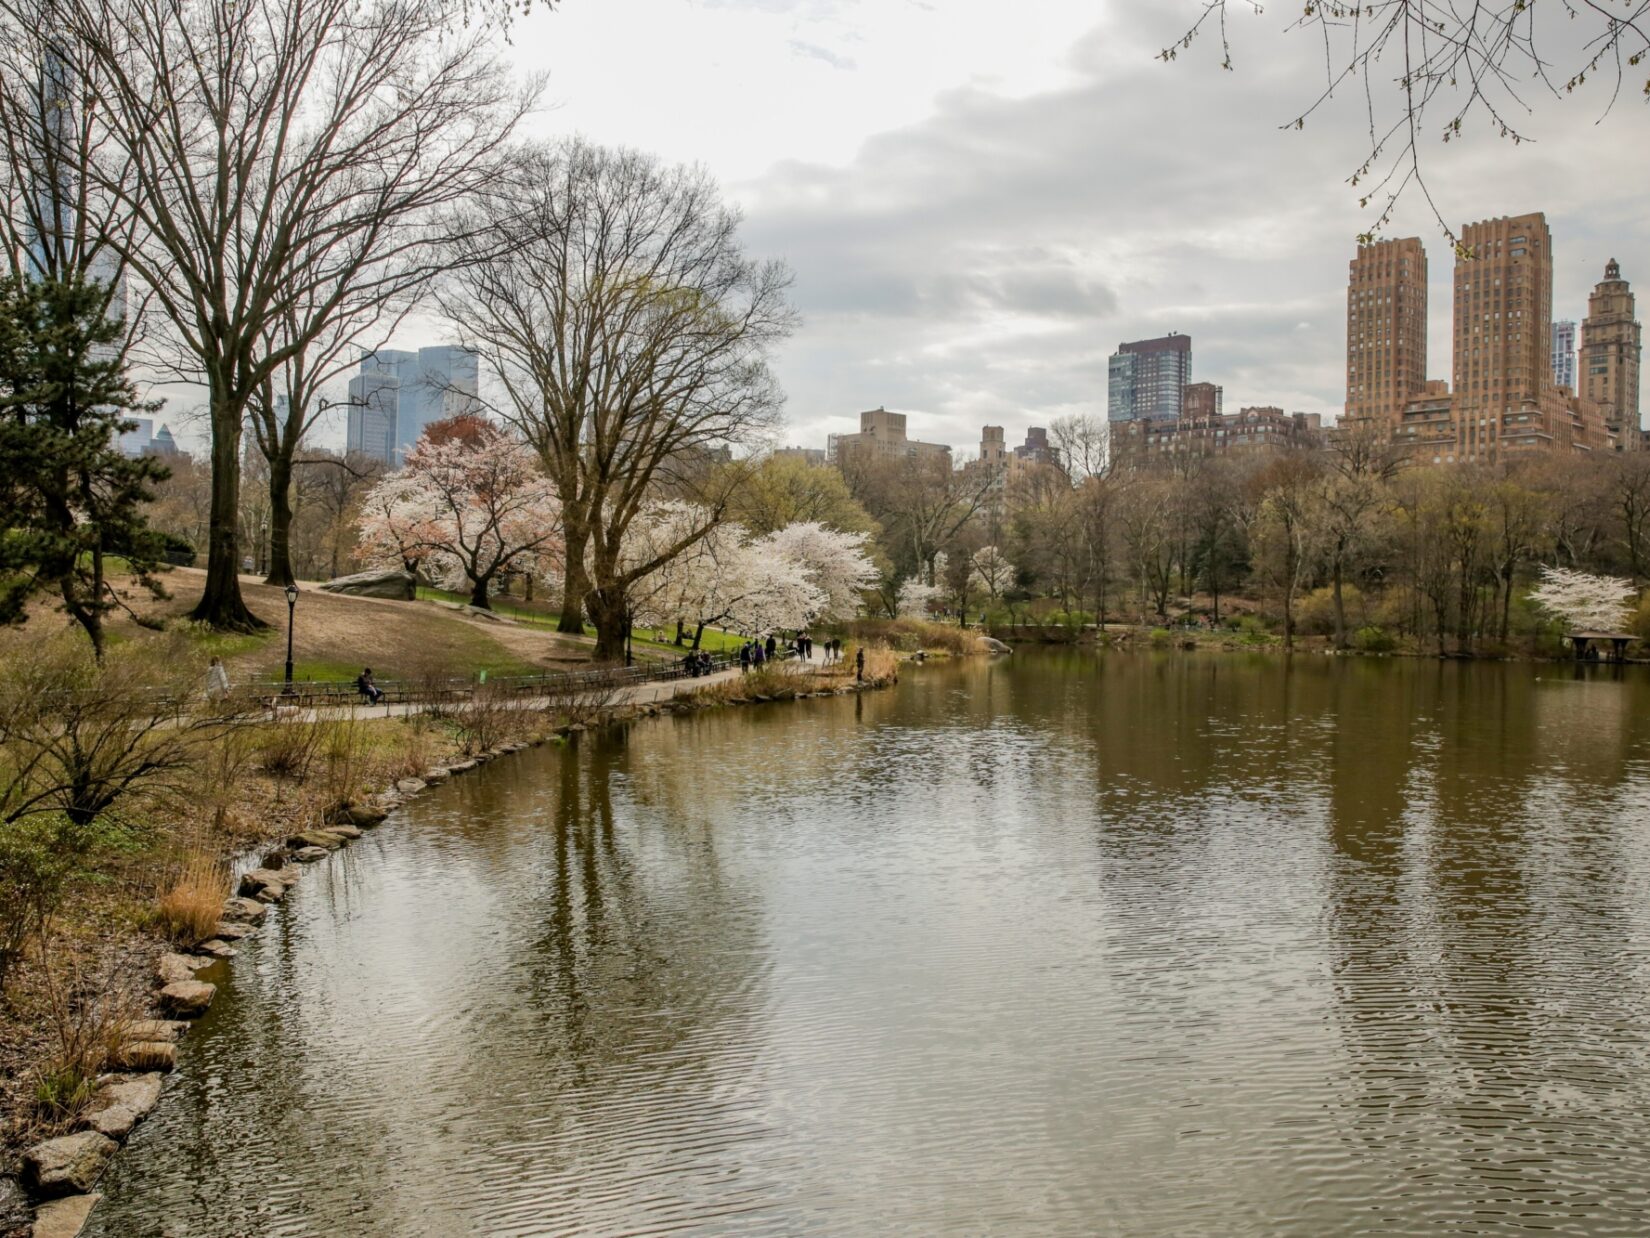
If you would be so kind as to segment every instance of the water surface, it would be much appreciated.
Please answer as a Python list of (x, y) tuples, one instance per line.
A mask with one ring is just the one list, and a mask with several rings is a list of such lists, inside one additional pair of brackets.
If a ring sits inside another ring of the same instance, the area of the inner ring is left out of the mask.
[(347, 851), (313, 868), (235, 965), (156, 1112), (116, 1163), (90, 1233), (106, 1237), (692, 1234), (1650, 1234), (1650, 678), (1641, 672), (1366, 659), (1034, 654), (914, 671), (888, 693), (654, 720), (511, 758), (431, 792)]

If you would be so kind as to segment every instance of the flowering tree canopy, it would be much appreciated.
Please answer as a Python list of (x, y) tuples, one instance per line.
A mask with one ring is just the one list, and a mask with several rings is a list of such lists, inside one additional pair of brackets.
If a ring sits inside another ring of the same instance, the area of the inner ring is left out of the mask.
[(398, 560), (410, 570), (422, 569), (438, 586), (470, 590), (472, 605), (488, 609), (492, 583), (508, 571), (529, 566), (540, 572), (559, 557), (561, 545), (560, 508), (550, 483), (540, 470), (536, 454), (521, 441), (491, 427), (478, 436), (441, 441), (421, 440), (407, 456), (405, 468), (376, 484), (363, 505), (361, 558), (370, 561)]
[[(863, 558), (861, 534), (844, 535), (820, 526), (792, 526), (755, 540), (742, 525), (725, 522), (636, 581), (631, 594), (632, 614), (643, 623), (691, 625), (697, 631), (711, 624), (749, 633), (804, 627), (832, 607), (831, 589), (853, 599), (840, 605), (857, 606), (856, 582), (865, 579), (869, 561)], [(657, 556), (659, 547), (675, 546), (684, 530), (702, 527), (707, 513), (688, 503), (665, 503), (654, 506), (632, 524), (627, 540), (625, 559), (644, 563)]]
[(940, 587), (923, 582), (920, 577), (912, 576), (901, 584), (897, 597), (898, 618), (920, 619), (929, 620), (944, 591)]
[(984, 590), (994, 599), (999, 597), (1014, 583), (1015, 569), (996, 545), (988, 545), (973, 554), (970, 564), (970, 583), (976, 587)]
[(878, 583), (879, 573), (866, 551), (868, 534), (843, 532), (817, 522), (798, 522), (784, 526), (759, 540), (758, 545), (763, 551), (801, 566), (808, 580), (825, 598), (813, 618), (851, 618), (858, 614), (862, 604), (862, 591), (872, 588)]
[(1573, 631), (1619, 632), (1628, 619), (1636, 592), (1631, 582), (1620, 578), (1600, 576), (1565, 568), (1543, 567), (1542, 584), (1530, 594), (1531, 600), (1561, 620)]

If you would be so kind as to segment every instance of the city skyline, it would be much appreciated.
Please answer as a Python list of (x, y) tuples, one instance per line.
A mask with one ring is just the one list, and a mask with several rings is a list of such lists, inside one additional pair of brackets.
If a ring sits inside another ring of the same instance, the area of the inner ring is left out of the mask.
[[(578, 133), (708, 167), (745, 211), (750, 250), (792, 263), (803, 326), (775, 366), (789, 399), (786, 441), (813, 443), (856, 430), (857, 411), (882, 404), (909, 414), (912, 436), (971, 445), (981, 423), (1048, 422), (1068, 411), (1105, 415), (1106, 360), (1118, 343), (1181, 331), (1196, 340), (1196, 374), (1223, 385), (1228, 408), (1270, 405), (1337, 416), (1344, 400), (1345, 261), (1380, 213), (1346, 183), (1359, 162), (1357, 99), (1343, 99), (1296, 132), (1282, 130), (1322, 78), (1322, 49), (1282, 33), (1281, 11), (1232, 23), (1234, 71), (1221, 72), (1217, 45), (1200, 45), (1169, 66), (1155, 59), (1189, 11), (1172, 6), (1076, 6), (1029, 0), (1013, 40), (1001, 38), (1001, 14), (982, 5), (916, 6), (734, 0), (708, 9), (668, 0), (644, 0), (625, 16), (588, 5), (532, 15), (521, 26), (518, 59), (551, 72), (549, 131)], [(1650, 147), (1650, 111), (1626, 96), (1609, 114), (1590, 87), (1518, 119), (1529, 140), (1517, 146), (1473, 126), (1446, 146), (1430, 136), (1423, 150), (1439, 210), (1450, 223), (1544, 210), (1555, 239), (1554, 319), (1581, 319), (1604, 263), (1613, 256), (1627, 273), (1650, 273), (1650, 168), (1620, 153)], [(1381, 235), (1421, 237), (1432, 252), (1430, 300), (1447, 306), (1452, 277), (1446, 238), (1419, 195), (1406, 195)], [(633, 20), (660, 32), (640, 66), (681, 106), (646, 108), (611, 70)], [(1452, 324), (1435, 314), (1428, 353), (1447, 358)]]

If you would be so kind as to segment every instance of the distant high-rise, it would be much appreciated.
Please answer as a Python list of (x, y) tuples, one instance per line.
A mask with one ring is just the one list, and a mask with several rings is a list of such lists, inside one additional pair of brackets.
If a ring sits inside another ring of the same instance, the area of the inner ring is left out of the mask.
[(1165, 420), (1176, 419), (1181, 415), (1185, 388), (1191, 377), (1192, 367), (1190, 336), (1172, 333), (1164, 337), (1121, 344), (1108, 362), (1108, 421), (1123, 422), (1145, 419)]
[(1427, 377), (1427, 262), (1420, 238), (1400, 238), (1360, 246), (1350, 265), (1347, 311), (1347, 379), (1345, 419), (1354, 424), (1375, 424), (1390, 432), (1398, 425), (1404, 404), (1422, 390)]
[(416, 351), (382, 349), (363, 356), (360, 373), (350, 380), (347, 449), (371, 455), (398, 467), (430, 423), (466, 413), (480, 413), (478, 352), (459, 346), (442, 345), (422, 348)]
[(1576, 323), (1572, 320), (1553, 321), (1551, 328), (1551, 366), (1552, 380), (1555, 385), (1577, 391), (1576, 380)]
[(1600, 406), (1606, 424), (1616, 437), (1619, 447), (1639, 449), (1642, 327), (1635, 317), (1635, 298), (1627, 281), (1621, 278), (1619, 264), (1612, 258), (1606, 266), (1604, 280), (1597, 285), (1589, 299), (1588, 314), (1582, 325), (1581, 350), (1584, 360), (1582, 394)]
[(387, 370), (366, 370), (367, 361), (363, 361), (363, 372), (350, 379), (348, 386), (349, 407), (347, 416), (346, 449), (351, 454), (363, 454), (388, 464), (396, 464), (397, 421), (401, 381)]
[(997, 469), (1005, 466), (1008, 454), (1003, 426), (983, 426), (978, 460), (983, 464)]
[(856, 434), (828, 435), (827, 455), (830, 462), (840, 467), (851, 457), (881, 461), (905, 459), (950, 459), (951, 448), (947, 445), (936, 444), (907, 439), (906, 431), (906, 414), (892, 413), (879, 405), (878, 409), (860, 412), (860, 431)]
[(1204, 423), (1213, 421), (1223, 414), (1223, 387), (1212, 383), (1201, 382), (1188, 384), (1185, 389), (1183, 402), (1182, 419), (1188, 422)]

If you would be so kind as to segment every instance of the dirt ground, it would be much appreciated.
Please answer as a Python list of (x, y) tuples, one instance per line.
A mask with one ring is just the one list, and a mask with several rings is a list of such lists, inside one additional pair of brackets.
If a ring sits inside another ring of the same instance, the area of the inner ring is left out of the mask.
[[(293, 627), (295, 672), (299, 678), (349, 678), (369, 664), (381, 680), (437, 674), (465, 675), (484, 670), (497, 674), (563, 669), (589, 663), (591, 641), (509, 622), (477, 619), (433, 601), (396, 601), (335, 595), (301, 582)], [(202, 637), (202, 674), (211, 652), (222, 655), (234, 683), (277, 678), (284, 670), (287, 605), (282, 588), (264, 584), (258, 576), (241, 576), (243, 598), (254, 614), (272, 626), (256, 636)], [(170, 597), (161, 601), (125, 581), (118, 583), (123, 602), (145, 621), (181, 622), (199, 599), (206, 575), (200, 569), (174, 568), (162, 578)], [(27, 624), (0, 634), (0, 647), (35, 640), (68, 622), (46, 599), (35, 604)], [(114, 612), (108, 626), (113, 639), (141, 639), (145, 630), (130, 615)]]

